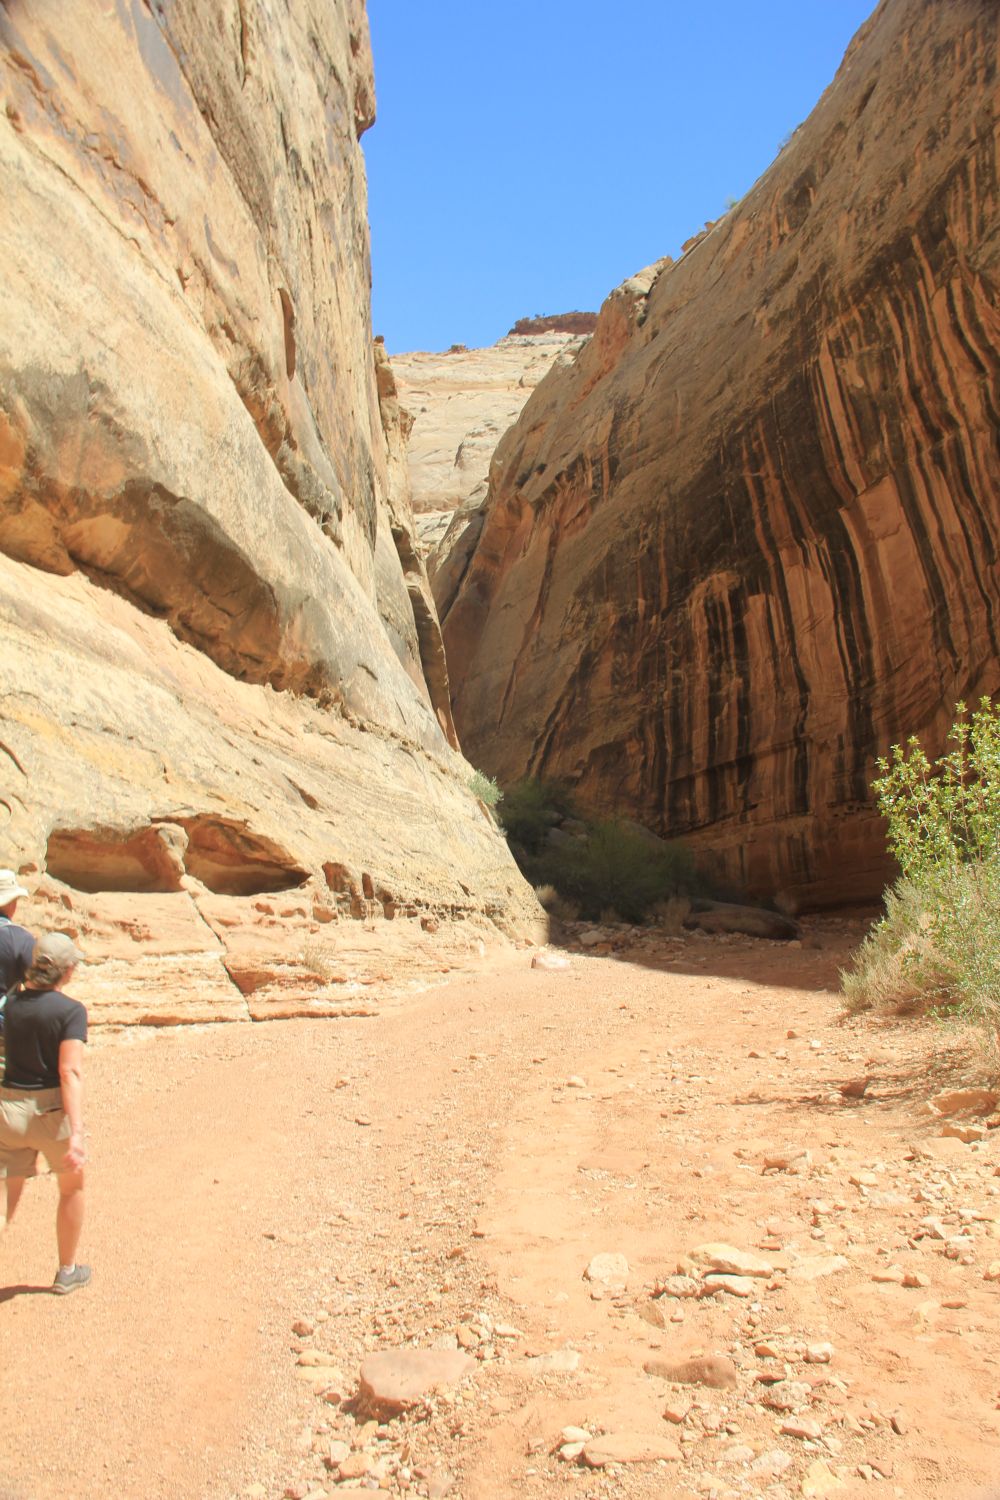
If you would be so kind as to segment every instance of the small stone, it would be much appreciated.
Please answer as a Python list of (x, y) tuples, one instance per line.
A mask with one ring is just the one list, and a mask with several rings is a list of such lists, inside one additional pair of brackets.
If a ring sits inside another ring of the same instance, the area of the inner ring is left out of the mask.
[(1000, 1260), (991, 1262), (984, 1272), (984, 1279), (991, 1282), (1000, 1281)]
[(769, 1408), (780, 1412), (793, 1411), (807, 1402), (811, 1395), (811, 1387), (804, 1382), (792, 1381), (780, 1381), (769, 1388), (763, 1398), (763, 1404)]
[(376, 1352), (368, 1355), (361, 1365), (361, 1403), (383, 1419), (395, 1416), (416, 1404), (433, 1391), (457, 1385), (475, 1366), (475, 1361), (468, 1355), (457, 1350), (437, 1351), (408, 1348)]
[(585, 1441), (577, 1440), (560, 1445), (558, 1450), (560, 1458), (566, 1462), (574, 1462), (581, 1457), (585, 1446)]
[(921, 1219), (920, 1224), (924, 1237), (939, 1240), (946, 1240), (948, 1236), (948, 1231), (939, 1218), (932, 1216), (927, 1216)]
[(571, 1075), (566, 1081), (566, 1088), (582, 1089), (586, 1088), (586, 1081), (578, 1075)]
[(773, 1150), (765, 1153), (762, 1162), (762, 1170), (765, 1174), (770, 1171), (785, 1171), (795, 1175), (807, 1170), (812, 1164), (812, 1153), (806, 1149), (798, 1146), (785, 1149)]
[(691, 1410), (690, 1404), (686, 1403), (672, 1403), (665, 1407), (663, 1414), (664, 1419), (678, 1426), (683, 1423)]
[(823, 1497), (834, 1494), (839, 1490), (844, 1488), (843, 1481), (836, 1476), (823, 1460), (817, 1460), (810, 1465), (802, 1480), (800, 1493), (808, 1500), (819, 1500)]
[(907, 1288), (927, 1288), (930, 1284), (930, 1279), (925, 1273), (910, 1270), (904, 1273), (902, 1285)]
[(565, 1426), (561, 1432), (562, 1442), (570, 1444), (578, 1442), (584, 1444), (590, 1441), (593, 1435), (587, 1429), (575, 1426)]
[(362, 1478), (369, 1473), (373, 1465), (373, 1460), (367, 1453), (359, 1452), (350, 1453), (343, 1463), (338, 1466), (338, 1478), (342, 1480)]
[(616, 1253), (602, 1253), (593, 1257), (588, 1265), (584, 1274), (587, 1280), (607, 1287), (619, 1287), (624, 1289), (629, 1275), (629, 1263), (624, 1255)]
[(758, 1477), (777, 1477), (791, 1466), (793, 1461), (790, 1455), (779, 1449), (774, 1449), (761, 1454), (750, 1465), (750, 1473)]
[(877, 1268), (872, 1275), (872, 1280), (877, 1283), (889, 1283), (902, 1284), (904, 1280), (904, 1272), (902, 1267), (896, 1263), (887, 1267)]
[(849, 1180), (852, 1185), (859, 1187), (874, 1187), (878, 1185), (879, 1181), (877, 1174), (867, 1170), (850, 1174)]
[(292, 1326), (292, 1333), (299, 1337), (307, 1337), (312, 1335), (315, 1330), (314, 1324), (304, 1319), (297, 1319)]
[(367, 1127), (371, 1125), (372, 1121), (370, 1117), (363, 1115), (359, 1115), (355, 1117), (355, 1123), (359, 1126)]
[(743, 1444), (735, 1444), (725, 1449), (721, 1455), (721, 1462), (728, 1463), (748, 1463), (752, 1461), (755, 1455), (755, 1450), (747, 1445)]
[(562, 971), (570, 968), (570, 961), (564, 955), (542, 951), (534, 954), (531, 963), (531, 968), (546, 971)]
[(684, 1275), (675, 1275), (668, 1278), (657, 1287), (656, 1295), (679, 1299), (697, 1297), (699, 1290), (699, 1284), (694, 1278)]
[(351, 1452), (350, 1444), (338, 1438), (330, 1441), (328, 1448), (326, 1460), (327, 1466), (332, 1469), (337, 1468), (347, 1460)]
[(444, 1500), (454, 1486), (454, 1478), (448, 1471), (434, 1471), (427, 1482), (427, 1490), (428, 1500)]
[(823, 1429), (819, 1423), (809, 1418), (803, 1417), (792, 1417), (784, 1421), (781, 1425), (780, 1430), (782, 1434), (805, 1440), (816, 1440), (822, 1437)]
[(834, 1351), (832, 1344), (828, 1343), (814, 1343), (807, 1346), (804, 1358), (807, 1363), (818, 1364), (826, 1364), (831, 1361)]

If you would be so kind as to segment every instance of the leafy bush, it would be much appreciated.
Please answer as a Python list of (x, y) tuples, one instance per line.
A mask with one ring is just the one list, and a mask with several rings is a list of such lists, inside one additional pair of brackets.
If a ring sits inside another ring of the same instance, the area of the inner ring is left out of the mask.
[(577, 903), (583, 916), (594, 920), (610, 907), (625, 921), (640, 922), (654, 904), (692, 887), (694, 876), (690, 853), (681, 845), (654, 843), (621, 822), (611, 820), (593, 825), (588, 838), (553, 850), (546, 857), (544, 866), (547, 877), (564, 896)]
[(856, 954), (854, 972), (843, 976), (844, 992), (853, 1008), (919, 999), (949, 1009), (996, 1032), (1000, 1021), (1000, 712), (985, 697), (969, 718), (961, 702), (949, 738), (952, 749), (932, 764), (914, 736), (904, 748), (893, 745), (890, 758), (879, 760), (880, 776), (872, 785), (888, 827), (887, 841), (902, 870), (901, 878), (886, 896), (886, 914)]
[(530, 778), (519, 782), (505, 791), (502, 824), (509, 841), (530, 855), (537, 855), (544, 845), (549, 830), (573, 810), (572, 798), (568, 791), (557, 784)]
[(494, 778), (487, 777), (484, 773), (475, 769), (468, 783), (470, 790), (475, 797), (489, 808), (494, 809), (503, 798), (504, 794)]

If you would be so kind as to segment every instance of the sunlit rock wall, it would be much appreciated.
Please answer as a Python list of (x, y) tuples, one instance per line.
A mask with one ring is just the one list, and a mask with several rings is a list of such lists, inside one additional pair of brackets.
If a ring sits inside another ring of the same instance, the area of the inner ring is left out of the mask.
[[(93, 6), (39, 0), (0, 7), (0, 252), (0, 610), (4, 623), (0, 725), (0, 860), (23, 870), (35, 896), (24, 915), (41, 926), (51, 915), (93, 934), (94, 957), (139, 959), (137, 1013), (163, 1018), (257, 1011), (330, 1003), (330, 972), (349, 985), (358, 977), (318, 949), (343, 949), (350, 923), (392, 923), (391, 951), (425, 950), (431, 929), (453, 928), (458, 949), (530, 925), (535, 908), (492, 824), (468, 792), (469, 769), (455, 751), (436, 618), (409, 535), (408, 494), (394, 482), (371, 346), (365, 176), (359, 138), (375, 117), (371, 59), (362, 0), (297, 0), (289, 7), (175, 0)], [(166, 976), (148, 966), (167, 952), (200, 955)]]
[(485, 523), (471, 558), (463, 557), (445, 628), (459, 734), (473, 760), (505, 780), (528, 774), (569, 780), (590, 806), (622, 811), (669, 835), (683, 835), (729, 885), (803, 904), (861, 900), (878, 892), (889, 869), (869, 790), (875, 754), (914, 731), (939, 749), (956, 699), (1000, 691), (998, 624), (1000, 525), (997, 119), (1000, 8), (990, 0), (884, 0), (853, 42), (831, 88), (748, 196), (673, 263), (660, 263), (613, 293), (577, 362), (546, 376), (497, 450)]

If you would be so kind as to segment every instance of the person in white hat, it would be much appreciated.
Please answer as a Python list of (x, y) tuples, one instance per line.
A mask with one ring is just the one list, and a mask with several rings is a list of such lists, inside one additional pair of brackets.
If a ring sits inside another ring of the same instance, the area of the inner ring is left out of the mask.
[(6, 1014), (6, 1055), (0, 1094), (0, 1178), (6, 1178), (6, 1219), (9, 1226), (28, 1177), (36, 1175), (39, 1151), (56, 1177), (59, 1191), (56, 1220), (59, 1264), (52, 1291), (63, 1294), (79, 1289), (91, 1280), (90, 1268), (75, 1261), (84, 1213), (83, 1051), (87, 1038), (87, 1011), (64, 991), (83, 955), (65, 933), (46, 933), (36, 942), (23, 987), (8, 1003)]
[(13, 871), (9, 869), (0, 869), (0, 1030), (2, 1030), (2, 1007), (6, 996), (20, 984), (31, 961), (35, 940), (28, 931), (13, 921), (19, 898), (28, 896), (27, 890), (20, 885)]

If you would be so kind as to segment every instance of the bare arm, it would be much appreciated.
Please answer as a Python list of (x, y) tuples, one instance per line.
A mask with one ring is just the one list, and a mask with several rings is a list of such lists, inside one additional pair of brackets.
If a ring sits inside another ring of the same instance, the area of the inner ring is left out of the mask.
[(82, 1108), (83, 1104), (83, 1058), (84, 1044), (78, 1040), (63, 1040), (60, 1044), (58, 1057), (63, 1109), (70, 1122), (70, 1143), (66, 1158), (67, 1166), (76, 1171), (83, 1166), (85, 1155)]

